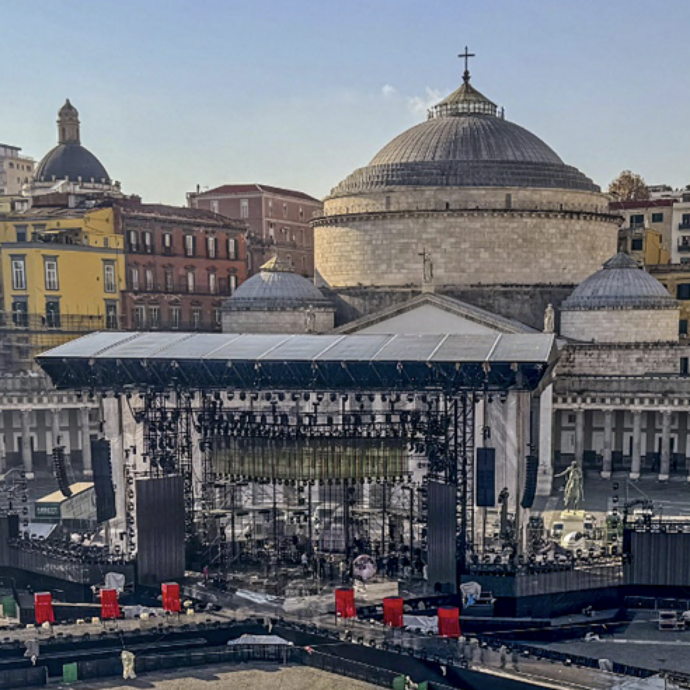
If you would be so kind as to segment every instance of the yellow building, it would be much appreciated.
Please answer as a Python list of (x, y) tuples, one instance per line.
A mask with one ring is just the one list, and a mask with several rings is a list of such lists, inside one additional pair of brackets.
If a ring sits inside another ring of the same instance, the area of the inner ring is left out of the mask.
[(690, 318), (690, 264), (668, 264), (664, 265), (649, 265), (646, 267), (647, 271), (663, 284), (672, 296), (677, 299), (680, 307), (679, 322), (679, 333), (682, 341), (688, 338)]
[(34, 355), (90, 331), (119, 328), (120, 292), (124, 284), (123, 236), (116, 233), (113, 209), (106, 204), (85, 208), (70, 208), (66, 203), (59, 206), (35, 206), (21, 213), (0, 214), (0, 270), (2, 290), (0, 310), (0, 359), (5, 360), (5, 369), (23, 369), (31, 367)]

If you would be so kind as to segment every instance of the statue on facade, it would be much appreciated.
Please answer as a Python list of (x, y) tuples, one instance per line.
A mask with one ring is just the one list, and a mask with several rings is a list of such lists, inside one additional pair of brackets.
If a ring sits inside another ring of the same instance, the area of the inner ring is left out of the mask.
[(314, 333), (316, 329), (316, 314), (311, 304), (305, 311), (305, 333)]
[(419, 255), (423, 260), (423, 284), (431, 284), (433, 281), (433, 265), (430, 254), (429, 254), (424, 247), (422, 251)]
[(546, 308), (544, 314), (544, 324), (543, 333), (555, 333), (555, 311), (552, 304), (550, 302)]
[(564, 491), (564, 497), (565, 509), (568, 511), (577, 511), (584, 500), (583, 483), (583, 473), (577, 462), (573, 461), (569, 467), (561, 473), (553, 476), (557, 478), (568, 475)]

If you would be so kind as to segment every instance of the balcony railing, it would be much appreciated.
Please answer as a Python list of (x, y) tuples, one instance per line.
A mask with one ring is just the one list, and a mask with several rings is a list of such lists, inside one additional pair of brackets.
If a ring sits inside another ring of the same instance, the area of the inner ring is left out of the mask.
[(690, 230), (690, 222), (681, 222), (680, 224), (679, 222), (678, 229), (681, 230)]
[(678, 251), (679, 252), (683, 253), (684, 252), (690, 252), (690, 242), (679, 242), (677, 247)]
[(78, 333), (86, 333), (98, 330), (118, 330), (121, 325), (120, 318), (116, 315), (111, 316), (102, 315), (58, 314), (53, 313), (47, 314), (30, 313), (17, 311), (18, 312), (0, 312), (0, 329), (34, 332), (56, 331)]
[(231, 282), (226, 278), (218, 278), (216, 290), (212, 291), (207, 284), (195, 284), (192, 288), (185, 279), (174, 281), (168, 283), (156, 281), (148, 287), (140, 282), (137, 288), (133, 288), (130, 281), (127, 286), (126, 290), (137, 294), (146, 293), (186, 294), (203, 295), (212, 295), (227, 296), (232, 294), (233, 288)]

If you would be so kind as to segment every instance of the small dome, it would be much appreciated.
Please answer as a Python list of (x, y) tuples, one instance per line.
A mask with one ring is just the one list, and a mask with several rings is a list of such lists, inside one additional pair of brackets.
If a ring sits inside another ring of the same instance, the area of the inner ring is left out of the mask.
[(260, 272), (247, 280), (239, 286), (232, 296), (225, 301), (224, 306), (225, 310), (278, 310), (305, 309), (309, 307), (333, 309), (333, 305), (322, 294), (311, 281), (293, 272), (289, 264), (274, 257), (261, 267)]
[(67, 98), (65, 103), (58, 112), (58, 117), (62, 118), (69, 117), (67, 118), (78, 119), (78, 111), (71, 103)]
[(583, 281), (561, 305), (561, 311), (576, 311), (610, 309), (677, 309), (677, 302), (657, 279), (639, 267), (631, 257), (621, 252), (604, 263), (602, 269)]
[(54, 179), (57, 180), (68, 179), (73, 182), (78, 182), (80, 177), (84, 182), (90, 182), (110, 184), (111, 180), (106, 170), (99, 160), (87, 149), (79, 144), (71, 143), (67, 144), (60, 144), (49, 151), (39, 164), (36, 172), (35, 179), (41, 182), (50, 182)]

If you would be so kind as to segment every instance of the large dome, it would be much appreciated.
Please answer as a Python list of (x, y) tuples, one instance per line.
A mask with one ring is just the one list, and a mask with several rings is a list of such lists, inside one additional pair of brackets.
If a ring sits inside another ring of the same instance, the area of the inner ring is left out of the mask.
[(566, 165), (546, 143), (522, 127), (504, 119), (495, 105), (470, 85), (468, 78), (459, 89), (429, 111), (429, 119), (407, 130), (395, 138), (376, 154), (367, 167), (358, 169), (332, 191), (332, 196), (342, 196), (395, 186), (516, 187), (553, 188), (599, 192), (600, 188), (574, 167)]
[(36, 181), (45, 182), (67, 179), (73, 182), (80, 181), (110, 184), (110, 179), (106, 170), (99, 160), (88, 149), (77, 143), (60, 144), (49, 151), (39, 164), (35, 177)]
[(561, 311), (599, 310), (604, 309), (677, 309), (677, 303), (662, 284), (654, 277), (640, 268), (631, 257), (621, 252), (606, 262), (601, 269), (582, 282), (561, 305)]

